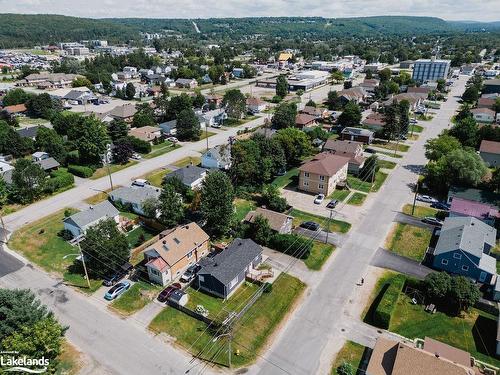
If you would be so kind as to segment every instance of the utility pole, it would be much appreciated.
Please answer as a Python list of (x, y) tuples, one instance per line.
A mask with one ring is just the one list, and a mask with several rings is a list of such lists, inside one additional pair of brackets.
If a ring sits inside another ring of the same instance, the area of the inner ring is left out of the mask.
[(110, 182), (111, 191), (113, 191), (114, 190), (113, 185), (111, 173), (109, 165), (109, 161), (107, 160), (106, 162), (107, 170)]
[(332, 218), (333, 210), (334, 209), (331, 209), (329, 215), (329, 217), (327, 221), (326, 236), (325, 242), (326, 244), (328, 243), (329, 235), (330, 222)]
[(91, 289), (90, 281), (89, 278), (86, 266), (84, 255), (82, 251), (80, 243), (80, 239), (77, 239), (77, 243), (79, 250), (83, 266), (84, 267), (85, 277), (87, 281), (88, 288)]
[(206, 144), (206, 150), (208, 153), (209, 147), (208, 132), (208, 124), (205, 124), (205, 128)]
[(417, 180), (415, 187), (415, 191), (413, 203), (412, 210), (412, 216), (414, 216), (415, 209), (416, 203), (416, 199), (418, 194), (418, 190), (419, 184), (418, 177)]

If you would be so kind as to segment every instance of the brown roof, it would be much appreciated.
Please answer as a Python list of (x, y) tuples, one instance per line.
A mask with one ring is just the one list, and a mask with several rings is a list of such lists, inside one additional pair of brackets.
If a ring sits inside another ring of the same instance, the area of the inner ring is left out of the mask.
[(186, 225), (179, 226), (169, 230), (163, 231), (160, 235), (160, 239), (151, 245), (148, 249), (154, 249), (169, 266), (171, 267), (200, 245), (209, 240), (209, 236), (195, 223), (193, 222)]
[(500, 142), (491, 141), (483, 140), (480, 145), (479, 151), (482, 152), (490, 153), (495, 154), (500, 154)]
[(362, 122), (363, 125), (370, 126), (380, 126), (380, 127), (384, 126), (386, 122), (385, 123), (384, 115), (377, 112), (376, 112), (369, 114)]
[(158, 136), (160, 136), (161, 129), (159, 127), (149, 126), (143, 126), (145, 127), (136, 128), (132, 128), (128, 131), (128, 135), (133, 136), (142, 140), (146, 141), (150, 141), (154, 139)]
[(296, 115), (296, 124), (302, 126), (308, 125), (316, 120), (316, 117), (308, 114), (304, 114), (303, 113)]
[(427, 94), (431, 92), (432, 90), (432, 88), (428, 87), (408, 87), (407, 92), (408, 93), (416, 93)]
[(26, 111), (27, 109), (25, 105), (26, 104), (16, 104), (18, 105), (13, 105), (4, 107), (3, 110), (10, 114), (17, 113), (21, 113)]
[(353, 98), (363, 98), (366, 96), (366, 92), (363, 88), (358, 86), (359, 87), (354, 87), (347, 89), (345, 89), (339, 92), (338, 95), (340, 97), (344, 96), (350, 99)]
[(412, 344), (408, 344), (379, 337), (373, 350), (366, 373), (372, 375), (421, 375), (425, 374), (454, 375), (475, 375), (474, 371), (470, 366), (465, 366), (451, 361), (443, 357), (439, 357), (422, 349), (415, 348)]
[(495, 99), (491, 98), (484, 98), (482, 97), (478, 99), (478, 103), (477, 104), (478, 108), (489, 108), (491, 109), (495, 103)]
[(350, 158), (342, 156), (335, 155), (327, 152), (322, 152), (324, 153), (317, 154), (314, 158), (309, 161), (305, 163), (298, 169), (303, 172), (307, 172), (320, 175), (333, 176), (340, 170), (349, 163)]
[(328, 151), (332, 151), (337, 154), (355, 154), (360, 151), (360, 147), (362, 152), (363, 143), (354, 141), (342, 140), (332, 139), (328, 139), (324, 145), (322, 150)]
[(108, 113), (110, 116), (124, 119), (127, 118), (132, 117), (137, 111), (137, 110), (134, 104), (132, 104), (128, 103), (114, 108), (109, 112)]
[(467, 367), (471, 366), (471, 357), (470, 353), (460, 349), (451, 346), (441, 342), (428, 337), (425, 337), (423, 349), (427, 352), (449, 360)]
[(255, 221), (256, 217), (261, 216), (267, 219), (271, 228), (276, 231), (280, 231), (283, 226), (288, 221), (293, 219), (293, 217), (285, 214), (259, 207), (254, 211), (250, 211), (246, 216), (244, 220), (247, 222), (253, 223)]
[(299, 112), (306, 114), (307, 114), (318, 117), (323, 115), (323, 111), (322, 109), (311, 106), (306, 106)]
[(491, 109), (487, 108), (475, 108), (471, 110), (471, 113), (476, 114), (485, 114), (490, 115), (494, 117), (495, 117), (496, 112)]
[(251, 97), (247, 99), (246, 102), (247, 105), (257, 106), (261, 105), (266, 104), (264, 101), (258, 98), (254, 97)]

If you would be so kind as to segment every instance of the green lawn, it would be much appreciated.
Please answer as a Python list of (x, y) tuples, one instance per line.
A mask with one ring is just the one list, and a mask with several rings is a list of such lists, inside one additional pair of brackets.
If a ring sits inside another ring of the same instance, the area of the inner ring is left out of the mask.
[(154, 229), (147, 228), (141, 225), (131, 231), (127, 233), (127, 239), (129, 243), (130, 248), (132, 249), (142, 244), (157, 235), (159, 231), (152, 230)]
[(414, 226), (407, 224), (397, 223), (394, 229), (387, 240), (387, 248), (397, 254), (420, 262), (424, 259), (425, 252), (430, 241), (432, 233), (428, 230), (424, 228)]
[(402, 143), (390, 142), (388, 143), (384, 141), (374, 141), (372, 145), (378, 148), (381, 148), (394, 151), (395, 150), (399, 151), (400, 152), (407, 152), (410, 147), (409, 145), (406, 145)]
[(298, 168), (294, 168), (287, 171), (285, 175), (276, 177), (272, 183), (274, 185), (279, 188), (283, 188), (287, 186), (291, 183), (298, 180), (299, 171)]
[(393, 169), (395, 168), (397, 164), (394, 162), (381, 159), (379, 159), (378, 158), (377, 163), (380, 168), (389, 169)]
[[(328, 219), (327, 217), (320, 216), (308, 213), (294, 208), (291, 210), (290, 215), (294, 217), (293, 224), (295, 226), (299, 226), (302, 222), (309, 221), (314, 221), (318, 223), (325, 231)], [(334, 232), (347, 233), (351, 227), (350, 223), (340, 220), (332, 219), (330, 222), (329, 232)]]
[(433, 119), (433, 116), (431, 115), (427, 115), (421, 114), (417, 116), (417, 119), (421, 121), (429, 121)]
[[(83, 201), (87, 203), (93, 205), (97, 204), (107, 199), (108, 195), (107, 193), (108, 193), (112, 190), (110, 189), (106, 189), (106, 190), (90, 197)], [(114, 185), (114, 190), (122, 186), (119, 185)]]
[(254, 120), (258, 118), (258, 116), (249, 116), (247, 117), (239, 120), (237, 119), (233, 119), (229, 118), (225, 120), (224, 121), (223, 126), (231, 127), (240, 126), (246, 123)]
[(153, 285), (143, 281), (138, 281), (127, 291), (109, 305), (110, 308), (117, 311), (121, 314), (126, 315), (130, 315), (140, 310), (156, 297), (156, 295), (160, 292), (162, 288), (161, 286)]
[(165, 168), (161, 168), (153, 171), (141, 177), (149, 181), (153, 186), (160, 187), (162, 186), (163, 178), (164, 180), (165, 175), (171, 172), (171, 170)]
[(396, 153), (393, 152), (378, 150), (377, 148), (376, 152), (377, 154), (381, 154), (389, 156), (395, 158), (401, 158), (404, 156), (398, 153), (394, 154)]
[(385, 270), (376, 283), (373, 289), (370, 294), (368, 301), (362, 313), (361, 317), (365, 323), (372, 324), (372, 316), (373, 310), (377, 307), (378, 303), (378, 298), (381, 294), (381, 293), (385, 286), (391, 283), (394, 278), (399, 274), (396, 272)]
[(311, 270), (317, 271), (321, 270), (322, 266), (333, 252), (335, 250), (335, 246), (314, 240), (312, 249), (310, 254), (308, 258), (304, 260), (305, 265)]
[[(109, 167), (109, 171), (111, 174), (119, 171), (129, 167), (138, 163), (137, 161), (129, 161), (128, 163), (124, 164), (110, 164)], [(105, 166), (102, 167), (97, 169), (94, 173), (90, 178), (92, 180), (100, 178), (106, 176), (108, 173), (108, 168)]]
[(388, 174), (378, 171), (375, 175), (373, 186), (370, 181), (363, 181), (357, 177), (350, 175), (349, 174), (347, 179), (350, 189), (358, 190), (365, 193), (374, 192), (378, 191), (388, 176)]
[(411, 133), (413, 131), (415, 133), (421, 133), (424, 129), (425, 128), (419, 125), (413, 124), (414, 125), (410, 125), (409, 129), (409, 133)]
[(234, 200), (235, 212), (235, 217), (237, 221), (242, 221), (248, 213), (256, 208), (256, 202), (238, 198)]
[[(264, 348), (267, 342), (279, 323), (293, 310), (295, 302), (305, 289), (305, 285), (299, 280), (283, 273), (274, 283), (271, 293), (264, 293), (246, 313), (235, 327), (235, 332), (232, 344), (233, 352), (239, 351), (239, 355), (233, 355), (232, 362), (234, 367), (240, 367), (253, 362)], [(171, 307), (167, 307), (154, 318), (149, 328), (154, 332), (160, 333), (164, 332), (176, 338), (176, 343), (195, 354), (200, 352), (207, 344), (211, 345), (213, 337), (205, 330), (207, 325)], [(220, 338), (210, 351), (204, 353), (202, 357), (210, 359), (222, 345), (227, 346), (226, 340)], [(227, 366), (227, 355), (223, 352), (212, 359), (223, 366)]]
[(420, 305), (413, 305), (409, 297), (402, 293), (399, 298), (395, 310), (391, 319), (389, 330), (411, 339), (418, 338), (430, 337), (471, 353), (477, 359), (498, 367), (500, 366), (500, 360), (495, 356), (497, 323), (497, 317), (473, 308), (467, 313), (463, 317), (451, 316), (439, 311), (434, 314), (430, 314), (424, 311), (424, 307)]
[(179, 168), (181, 168), (187, 166), (191, 164), (195, 165), (199, 165), (201, 162), (201, 157), (187, 157), (180, 159), (173, 163), (173, 165)]
[[(100, 284), (100, 280), (91, 280), (91, 289), (87, 289), (87, 283), (82, 274), (69, 271), (69, 267), (73, 264), (76, 256), (68, 256), (66, 259), (62, 258), (66, 255), (78, 253), (78, 249), (72, 246), (56, 234), (63, 229), (64, 209), (44, 218), (37, 221), (26, 225), (14, 232), (9, 242), (10, 248), (20, 253), (30, 261), (36, 264), (47, 272), (59, 277), (63, 277), (68, 284), (81, 289), (82, 291), (91, 293), (99, 288)], [(75, 214), (76, 210), (69, 209), (70, 212)]]
[[(418, 217), (419, 218), (427, 217), (428, 216), (435, 217), (439, 210), (426, 206), (422, 206), (416, 205), (415, 207), (414, 216)], [(402, 212), (409, 215), (412, 215), (412, 209), (413, 205), (411, 204), (406, 204), (403, 208)]]
[(328, 195), (328, 199), (334, 199), (340, 201), (338, 202), (343, 202), (350, 193), (350, 191), (346, 189), (344, 190), (336, 189), (329, 197)]
[(77, 375), (83, 367), (84, 363), (81, 353), (72, 345), (64, 338), (61, 348), (62, 349), (61, 353), (58, 357), (59, 362), (55, 373), (57, 375)]
[(361, 206), (364, 202), (367, 196), (366, 194), (355, 192), (349, 199), (347, 202), (347, 204), (358, 206)]
[(165, 142), (155, 145), (152, 146), (152, 149), (150, 153), (146, 154), (141, 154), (143, 158), (148, 159), (150, 159), (164, 154), (174, 150), (181, 147), (181, 146), (168, 141), (165, 141)]
[(331, 375), (337, 375), (336, 369), (344, 363), (348, 363), (351, 367), (353, 375), (354, 373), (355, 375), (357, 370), (360, 366), (365, 347), (361, 345), (351, 341), (347, 341), (342, 348), (338, 353), (332, 366)]
[(201, 133), (199, 140), (203, 140), (212, 136), (218, 133), (207, 131), (202, 130)]

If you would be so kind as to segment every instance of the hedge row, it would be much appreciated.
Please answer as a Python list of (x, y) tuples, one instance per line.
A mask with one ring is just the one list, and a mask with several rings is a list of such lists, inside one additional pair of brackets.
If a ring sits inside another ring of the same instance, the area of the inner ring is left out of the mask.
[(92, 168), (84, 166), (76, 165), (69, 165), (68, 168), (68, 172), (72, 173), (74, 175), (84, 178), (88, 178), (92, 176), (94, 172)]
[(311, 250), (313, 245), (311, 240), (302, 236), (293, 233), (291, 234), (274, 234), (270, 239), (269, 243), (269, 247), (275, 250), (282, 252), (300, 259), (305, 259), (309, 257)]
[(51, 178), (47, 179), (44, 187), (44, 190), (49, 193), (53, 193), (66, 187), (72, 186), (74, 183), (74, 178), (73, 174), (72, 174), (67, 171), (63, 169), (58, 170), (51, 173)]
[(387, 288), (375, 310), (373, 314), (373, 324), (379, 328), (388, 329), (389, 327), (392, 314), (396, 306), (397, 301), (405, 283), (406, 279), (405, 275), (396, 275), (392, 280), (390, 284)]

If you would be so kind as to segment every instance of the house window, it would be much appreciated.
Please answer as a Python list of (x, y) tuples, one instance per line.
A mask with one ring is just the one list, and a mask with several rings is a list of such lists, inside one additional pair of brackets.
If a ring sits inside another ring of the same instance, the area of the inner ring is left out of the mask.
[(448, 264), (448, 260), (446, 259), (442, 259), (441, 264), (443, 265), (447, 265)]
[(304, 181), (303, 185), (305, 186), (309, 186), (309, 182), (308, 181)]
[(310, 176), (309, 172), (304, 172), (304, 177), (309, 178), (307, 177), (311, 177)]
[(324, 189), (324, 185), (322, 184), (318, 184), (318, 189), (323, 190)]
[(469, 266), (465, 265), (463, 265), (462, 268), (463, 271), (468, 271), (469, 270)]
[(204, 282), (204, 276), (202, 275), (198, 275), (198, 278), (199, 282)]
[(456, 259), (460, 260), (462, 257), (462, 255), (457, 253), (454, 253), (453, 256), (454, 259)]
[(238, 282), (238, 277), (235, 278), (229, 283), (228, 288), (230, 290), (235, 287)]
[(319, 177), (320, 182), (321, 181), (325, 181), (325, 176), (321, 175)]

